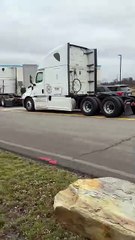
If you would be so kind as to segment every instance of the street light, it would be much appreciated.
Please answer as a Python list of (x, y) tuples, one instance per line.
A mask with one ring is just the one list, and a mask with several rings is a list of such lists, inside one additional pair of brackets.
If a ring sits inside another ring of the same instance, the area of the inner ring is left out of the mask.
[(119, 78), (121, 84), (122, 76), (122, 54), (117, 55), (120, 57), (120, 69)]

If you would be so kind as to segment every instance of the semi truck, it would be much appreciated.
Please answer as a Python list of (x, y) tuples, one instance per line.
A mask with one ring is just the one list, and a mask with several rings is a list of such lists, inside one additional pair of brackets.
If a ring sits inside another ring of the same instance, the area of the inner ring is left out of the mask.
[(4, 107), (10, 106), (21, 105), (22, 105), (22, 101), (21, 96), (29, 85), (29, 80), (30, 76), (34, 77), (37, 71), (37, 65), (35, 64), (25, 64), (21, 65), (0, 65), (0, 105)]
[(37, 71), (35, 79), (30, 78), (30, 85), (25, 92), (22, 97), (23, 101), (23, 105), (27, 111), (42, 110), (53, 110), (72, 111), (76, 109), (80, 109), (83, 114), (89, 116), (95, 115), (101, 112), (107, 117), (117, 117), (121, 115), (124, 111), (127, 105), (130, 105), (135, 114), (135, 97), (120, 97), (110, 92), (108, 93), (97, 93), (97, 49), (90, 49), (85, 47), (79, 46), (72, 44), (68, 43), (55, 49), (48, 54), (45, 58), (42, 64)]

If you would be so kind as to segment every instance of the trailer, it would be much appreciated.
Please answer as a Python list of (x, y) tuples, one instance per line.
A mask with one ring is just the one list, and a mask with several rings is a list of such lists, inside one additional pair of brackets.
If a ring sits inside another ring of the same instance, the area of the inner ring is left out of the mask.
[(35, 64), (24, 64), (22, 65), (0, 65), (0, 105), (4, 107), (15, 106), (17, 105), (18, 106), (22, 105), (22, 100), (21, 96), (29, 85), (29, 79), (31, 74), (34, 78), (37, 70), (37, 65)]
[(112, 93), (97, 94), (97, 49), (90, 49), (85, 47), (79, 46), (72, 44), (68, 43), (64, 45), (57, 48), (52, 51), (46, 56), (44, 61), (42, 65), (38, 70), (35, 79), (30, 81), (30, 85), (22, 97), (23, 101), (23, 105), (28, 111), (41, 110), (53, 110), (72, 111), (76, 109), (80, 109), (82, 113), (88, 116), (97, 115), (100, 111), (107, 117), (116, 117), (121, 115), (124, 111), (127, 105), (130, 105), (134, 112), (135, 106), (135, 97), (119, 97)]

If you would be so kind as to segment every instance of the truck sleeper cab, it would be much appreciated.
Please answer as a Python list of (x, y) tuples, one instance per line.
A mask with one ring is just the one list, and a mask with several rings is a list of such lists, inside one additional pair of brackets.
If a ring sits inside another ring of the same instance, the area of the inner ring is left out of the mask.
[(80, 46), (72, 45), (68, 43), (65, 45), (58, 48), (53, 51), (46, 57), (42, 67), (38, 70), (34, 84), (31, 85), (23, 96), (24, 106), (28, 111), (33, 109), (37, 110), (46, 109), (60, 110), (71, 111), (76, 107), (76, 101), (86, 95), (95, 93), (96, 83), (96, 49), (91, 50)]

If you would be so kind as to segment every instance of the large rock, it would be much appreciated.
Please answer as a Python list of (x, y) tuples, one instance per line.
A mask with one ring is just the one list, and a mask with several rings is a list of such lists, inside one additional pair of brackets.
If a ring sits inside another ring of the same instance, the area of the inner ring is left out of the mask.
[(97, 179), (87, 179), (79, 180), (72, 184), (65, 190), (58, 193), (55, 198), (54, 203), (54, 207), (57, 219), (63, 225), (70, 230), (87, 238), (93, 240), (135, 240), (135, 184), (123, 180), (112, 178), (101, 178)]

